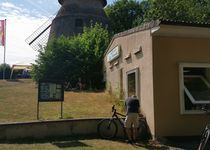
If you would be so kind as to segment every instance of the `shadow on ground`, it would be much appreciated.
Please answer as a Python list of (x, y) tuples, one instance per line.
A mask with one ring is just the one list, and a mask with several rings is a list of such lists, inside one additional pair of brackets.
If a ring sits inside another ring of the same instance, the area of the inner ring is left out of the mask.
[[(145, 148), (149, 150), (168, 150), (171, 148), (166, 145), (160, 144), (159, 142), (155, 142), (153, 141), (152, 143), (146, 140), (137, 140), (136, 142), (132, 144), (134, 146), (132, 147), (141, 148)], [(125, 139), (117, 139), (119, 140), (115, 140), (113, 141), (124, 143), (126, 143), (127, 140)]]
[(23, 81), (18, 79), (8, 79), (5, 81), (10, 82), (16, 82), (23, 83)]
[(91, 147), (91, 146), (81, 142), (77, 140), (72, 140), (74, 141), (64, 141), (56, 142), (52, 142), (52, 144), (60, 148), (64, 148), (75, 147)]
[[(70, 137), (60, 137), (54, 138), (36, 139), (30, 138), (26, 139), (12, 140), (0, 140), (0, 144), (37, 144), (41, 144), (50, 143), (55, 146), (62, 149), (63, 148), (74, 148), (76, 149), (78, 147), (88, 147), (92, 148), (92, 146), (82, 142), (82, 140), (97, 140), (99, 139), (95, 136), (83, 136), (85, 137), (79, 136), (72, 137), (72, 136)], [(140, 140), (131, 146), (138, 148), (136, 149), (140, 148), (141, 149), (143, 147), (150, 150), (166, 150), (170, 149), (166, 146), (164, 145), (154, 145), (148, 144), (148, 141), (147, 141)], [(126, 143), (126, 139), (117, 139), (116, 137), (116, 140), (110, 140), (110, 142), (113, 141), (121, 143)], [(108, 139), (107, 141), (109, 141)]]
[[(159, 142), (157, 141), (149, 141), (149, 142), (145, 140), (146, 141), (141, 140), (137, 141), (133, 146), (138, 148), (143, 147), (149, 150), (197, 150), (200, 141), (200, 137), (168, 137), (163, 139), (162, 138)], [(81, 140), (95, 140), (98, 138), (95, 136), (87, 136), (81, 137), (83, 136), (75, 137), (71, 137), (61, 137), (55, 138), (37, 139), (27, 138), (29, 139), (13, 140), (0, 140), (0, 144), (31, 144), (50, 143), (58, 147), (59, 148), (86, 147), (92, 147), (91, 145), (87, 145), (86, 143), (81, 142)], [(125, 139), (118, 139), (116, 140), (113, 141), (124, 143), (126, 142)], [(210, 148), (210, 143), (208, 143), (206, 150), (209, 150)]]
[(0, 140), (0, 144), (38, 144), (51, 143), (53, 145), (57, 146), (58, 148), (62, 148), (79, 147), (91, 147), (91, 146), (84, 143), (79, 140), (94, 139), (96, 138), (92, 137), (56, 137), (58, 138), (53, 138), (37, 139), (29, 138), (25, 139), (13, 140)]
[[(171, 149), (182, 150), (197, 150), (199, 145), (200, 139), (200, 137), (196, 136), (197, 137), (193, 136), (189, 137), (189, 136), (187, 137), (168, 137), (163, 140), (165, 141), (160, 142), (163, 144), (171, 148)], [(206, 150), (210, 150), (210, 144), (208, 141), (206, 148)]]
[[(158, 141), (152, 141), (154, 140), (147, 141), (143, 141), (139, 140), (135, 145), (136, 146), (143, 147), (149, 150), (197, 150), (200, 142), (200, 136), (188, 136), (186, 137), (167, 137)], [(205, 150), (210, 150), (210, 141), (209, 141), (206, 146)], [(123, 140), (122, 142), (124, 142)]]

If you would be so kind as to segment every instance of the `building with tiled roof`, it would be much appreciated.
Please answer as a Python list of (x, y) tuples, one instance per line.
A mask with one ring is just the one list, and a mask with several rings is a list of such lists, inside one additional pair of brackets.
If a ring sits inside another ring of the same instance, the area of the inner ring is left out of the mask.
[(205, 124), (209, 119), (201, 109), (203, 105), (210, 104), (210, 23), (177, 21), (165, 20), (156, 20), (117, 34), (113, 38), (104, 56), (104, 69), (105, 79), (107, 83), (107, 90), (122, 99), (135, 94), (139, 98), (142, 112), (146, 119), (153, 137), (174, 136), (185, 136), (200, 135), (201, 132)]

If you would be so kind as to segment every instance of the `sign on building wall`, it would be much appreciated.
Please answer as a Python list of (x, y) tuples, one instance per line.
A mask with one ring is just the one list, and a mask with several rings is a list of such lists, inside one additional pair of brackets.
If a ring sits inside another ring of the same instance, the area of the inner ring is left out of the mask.
[(64, 90), (63, 83), (59, 81), (39, 81), (38, 94), (38, 101), (42, 102), (43, 100), (43, 102), (58, 101), (64, 101)]
[(111, 62), (113, 60), (119, 57), (120, 55), (120, 46), (119, 45), (117, 46), (110, 51), (107, 55), (107, 62)]

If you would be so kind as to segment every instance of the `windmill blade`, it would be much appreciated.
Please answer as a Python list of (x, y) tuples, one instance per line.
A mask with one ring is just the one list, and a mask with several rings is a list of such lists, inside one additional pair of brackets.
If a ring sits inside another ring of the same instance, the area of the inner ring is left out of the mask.
[(42, 25), (27, 38), (26, 37), (26, 41), (25, 39), (26, 43), (30, 45), (35, 51), (39, 51), (41, 46), (41, 48), (42, 48), (46, 46), (49, 36), (50, 32), (50, 28), (53, 20), (55, 17), (56, 16), (53, 16), (51, 17)]

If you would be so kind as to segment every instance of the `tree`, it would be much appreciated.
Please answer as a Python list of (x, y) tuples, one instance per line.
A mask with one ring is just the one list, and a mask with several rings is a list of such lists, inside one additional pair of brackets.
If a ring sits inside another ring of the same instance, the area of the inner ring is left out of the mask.
[(118, 33), (139, 25), (145, 22), (149, 22), (153, 20), (162, 19), (167, 19), (177, 21), (201, 22), (206, 22), (210, 21), (210, 0), (145, 0), (141, 1), (133, 0), (116, 0), (113, 4), (109, 5), (105, 8), (105, 11), (109, 19), (110, 23), (110, 29), (113, 34)]
[(109, 35), (107, 30), (103, 28), (101, 24), (96, 24), (88, 28), (85, 26), (83, 34), (72, 37), (66, 38), (68, 37), (61, 37), (57, 39), (53, 39), (53, 38), (49, 41), (45, 51), (40, 51), (38, 58), (35, 65), (33, 65), (32, 73), (32, 77), (37, 81), (40, 79), (52, 79), (69, 81), (73, 84), (77, 82), (80, 77), (88, 87), (91, 83), (92, 86), (99, 87), (102, 81), (103, 74), (102, 70), (103, 58), (103, 54), (109, 43)]
[(208, 0), (172, 0), (174, 1), (168, 0), (148, 0), (149, 6), (148, 4), (149, 7), (145, 13), (144, 16), (144, 21), (149, 21), (159, 19), (166, 19), (178, 21), (183, 21), (204, 22), (208, 21), (210, 12), (210, 1)]
[(9, 64), (5, 64), (4, 66), (4, 64), (0, 64), (0, 79), (3, 79), (3, 72), (5, 68), (5, 79), (9, 79), (10, 78), (11, 68)]
[(135, 0), (118, 0), (113, 3), (114, 4), (108, 5), (105, 9), (105, 11), (109, 19), (109, 24), (111, 32), (115, 34), (116, 33), (123, 32), (121, 31), (127, 30), (135, 26), (136, 26), (136, 20), (138, 19), (139, 21), (142, 20), (143, 13), (142, 6), (140, 2)]

